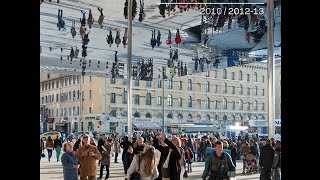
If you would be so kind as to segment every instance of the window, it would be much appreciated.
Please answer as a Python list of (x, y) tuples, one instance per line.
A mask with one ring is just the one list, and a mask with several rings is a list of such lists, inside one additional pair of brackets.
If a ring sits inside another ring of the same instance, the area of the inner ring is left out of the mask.
[(49, 80), (48, 84), (48, 88), (50, 91), (51, 87), (51, 82)]
[(262, 75), (262, 82), (263, 84), (265, 80), (265, 76), (263, 75)]
[(210, 71), (208, 71), (210, 70), (206, 71), (206, 75), (204, 76), (209, 77), (210, 75)]
[(223, 93), (227, 93), (227, 84), (225, 83), (223, 83)]
[(44, 104), (44, 97), (42, 97), (41, 100), (41, 104)]
[(80, 76), (77, 76), (77, 84), (81, 83), (80, 82)]
[(59, 80), (56, 80), (56, 88), (59, 88)]
[(218, 85), (215, 85), (215, 93), (219, 92), (218, 91)]
[(81, 107), (77, 106), (77, 114), (79, 117), (80, 113), (80, 108)]
[[(116, 84), (116, 79), (114, 78), (110, 78), (110, 83), (112, 84)], [(90, 75), (90, 77), (91, 77), (91, 76)]]
[(157, 98), (157, 105), (162, 105), (162, 98), (163, 97), (159, 96)]
[(51, 110), (49, 108), (48, 113), (48, 117), (51, 117)]
[(77, 94), (77, 98), (79, 101), (80, 97), (80, 91), (78, 89)]
[(126, 104), (127, 102), (127, 97), (128, 99), (127, 95), (127, 91), (124, 90), (122, 96), (122, 100), (123, 104)]
[(70, 106), (69, 108), (69, 116), (73, 115), (72, 114), (72, 110)]
[(60, 81), (61, 87), (64, 87), (64, 80), (62, 78)]
[(172, 95), (170, 94), (168, 95), (167, 104), (168, 106), (172, 106)]
[(64, 83), (65, 83), (64, 86), (67, 86), (68, 84), (68, 79), (66, 77)]
[(44, 83), (42, 83), (41, 86), (41, 90), (44, 91)]
[(257, 82), (257, 74), (258, 73), (254, 72), (254, 82)]
[(59, 94), (56, 94), (56, 102), (59, 102)]
[(92, 80), (92, 76), (89, 76), (89, 81), (91, 84)]
[(218, 109), (218, 101), (217, 100), (213, 102), (215, 102), (215, 109)]
[(219, 116), (217, 115), (215, 115), (215, 120), (219, 120)]
[(116, 94), (115, 93), (111, 93), (111, 99), (110, 97), (111, 103), (116, 103)]
[(182, 98), (178, 98), (178, 106), (181, 107), (182, 107)]
[(45, 96), (45, 101), (46, 105), (48, 102), (48, 98), (49, 97)]
[(151, 113), (147, 112), (149, 113), (146, 113), (146, 118), (151, 118), (151, 116), (152, 118)]
[(235, 110), (235, 103), (236, 102), (232, 101), (232, 110)]
[(243, 87), (240, 83), (239, 94), (242, 95), (243, 93)]
[(69, 77), (69, 87), (71, 85), (72, 79), (73, 78)]
[(217, 78), (218, 76), (218, 70), (215, 70), (215, 73), (214, 78)]
[(122, 85), (127, 85), (127, 79), (122, 79)]
[(262, 89), (262, 96), (265, 96), (265, 89)]
[(254, 91), (254, 95), (258, 96), (256, 95), (258, 95), (258, 90), (257, 86), (255, 86)]
[(168, 89), (172, 89), (172, 79), (168, 79)]
[(60, 116), (59, 115), (59, 109), (56, 109), (56, 117)]
[(255, 99), (254, 104), (254, 110), (258, 110), (258, 103)]
[(93, 113), (92, 112), (92, 107), (89, 107), (89, 114)]
[(231, 80), (235, 80), (235, 73), (233, 71), (231, 74)]
[(49, 103), (53, 102), (51, 100), (51, 95), (48, 95), (49, 101)]
[(205, 91), (208, 92), (210, 91), (210, 86), (209, 81), (206, 81), (205, 87)]
[(206, 106), (206, 109), (210, 109), (210, 99), (211, 98), (207, 97), (205, 102)]
[(81, 122), (80, 130), (83, 131), (84, 129), (84, 124), (85, 123)]
[(76, 77), (74, 75), (73, 77), (73, 85), (74, 85), (76, 81)]
[(89, 100), (93, 99), (92, 98), (92, 90), (89, 90)]
[(225, 69), (223, 69), (223, 79), (227, 79), (227, 70)]
[(72, 97), (73, 101), (76, 99), (76, 91), (73, 91), (73, 99)]
[(239, 103), (239, 110), (243, 110), (243, 102), (240, 98)]
[(73, 117), (74, 116), (76, 115), (76, 110), (74, 106), (72, 109), (73, 114), (72, 112)]
[(262, 103), (262, 107), (261, 110), (265, 110), (265, 103)]
[(146, 98), (146, 105), (151, 105), (151, 94), (149, 93), (147, 93)]
[(227, 101), (225, 97), (223, 100), (223, 109), (227, 109)]
[(192, 90), (192, 83), (191, 79), (188, 79), (187, 88), (188, 90)]
[(250, 74), (247, 74), (247, 80), (249, 83), (250, 79)]
[(157, 88), (161, 88), (162, 84), (162, 81), (161, 80), (157, 80)]
[(153, 81), (146, 81), (146, 87), (151, 87), (151, 82)]
[(51, 97), (53, 103), (54, 101), (54, 95), (52, 93)]
[(135, 117), (140, 117), (140, 113), (138, 112), (136, 112), (132, 115)]
[(232, 86), (232, 94), (235, 94), (235, 86)]
[(139, 95), (135, 95), (134, 98), (134, 104), (135, 104), (139, 105), (140, 103), (139, 99), (140, 101), (140, 96)]
[(188, 102), (187, 107), (192, 107), (192, 97), (190, 96), (189, 95), (188, 100), (187, 104)]
[(71, 100), (72, 96), (71, 91), (69, 93), (69, 102)]
[(139, 86), (139, 80), (135, 80), (135, 86)]
[(248, 102), (247, 105), (247, 109), (249, 112), (250, 108), (250, 102)]
[(250, 95), (250, 88), (248, 86), (247, 91), (247, 95)]
[(55, 85), (54, 81), (50, 82), (52, 83), (52, 89), (54, 89), (54, 85)]
[(63, 116), (66, 117), (67, 115), (67, 108), (64, 108), (64, 112)]
[(45, 84), (45, 90), (49, 89), (48, 88), (48, 86), (46, 82)]
[(178, 84), (178, 90), (182, 90), (182, 81), (179, 81)]
[(241, 70), (239, 72), (239, 80), (242, 81), (242, 76), (243, 74)]

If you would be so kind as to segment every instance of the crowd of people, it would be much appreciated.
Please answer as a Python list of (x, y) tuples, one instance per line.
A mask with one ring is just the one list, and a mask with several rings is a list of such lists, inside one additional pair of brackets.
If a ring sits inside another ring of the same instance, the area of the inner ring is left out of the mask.
[[(104, 134), (101, 134), (96, 143), (94, 139), (89, 137), (85, 134), (74, 139), (69, 139), (63, 142), (62, 138), (53, 140), (50, 136), (44, 144), (43, 140), (40, 141), (40, 161), (43, 156), (43, 152), (45, 148), (48, 153), (48, 162), (52, 157), (52, 151), (56, 150), (56, 160), (60, 161), (61, 148), (64, 152), (61, 157), (61, 161), (65, 180), (77, 180), (80, 174), (80, 180), (88, 179), (91, 180), (96, 179), (97, 173), (97, 168), (101, 168), (97, 179), (108, 179), (110, 174), (110, 162), (118, 163), (118, 155), (122, 152), (122, 161), (125, 175), (127, 180), (131, 179), (139, 172), (141, 180), (179, 180), (189, 176), (187, 174), (192, 172), (192, 164), (194, 161), (205, 162), (202, 179), (217, 180), (228, 179), (235, 176), (236, 166), (237, 160), (243, 160), (243, 174), (252, 173), (260, 173), (260, 180), (280, 180), (281, 162), (281, 142), (273, 138), (260, 140), (257, 135), (251, 138), (238, 136), (235, 140), (226, 139), (222, 139), (217, 135), (213, 133), (201, 136), (185, 135), (177, 136), (173, 135), (169, 137), (164, 133), (150, 134), (140, 134), (132, 138), (132, 143), (127, 136), (119, 137), (115, 135), (108, 137)], [(209, 154), (207, 148), (214, 148), (214, 153)], [(104, 175), (104, 168), (106, 172)]]

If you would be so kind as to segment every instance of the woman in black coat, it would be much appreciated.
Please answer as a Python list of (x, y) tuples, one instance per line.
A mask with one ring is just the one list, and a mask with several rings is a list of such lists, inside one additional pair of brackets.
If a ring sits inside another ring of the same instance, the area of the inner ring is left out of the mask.
[(236, 168), (236, 160), (238, 155), (236, 145), (236, 143), (232, 142), (230, 143), (231, 153), (231, 158), (234, 165)]

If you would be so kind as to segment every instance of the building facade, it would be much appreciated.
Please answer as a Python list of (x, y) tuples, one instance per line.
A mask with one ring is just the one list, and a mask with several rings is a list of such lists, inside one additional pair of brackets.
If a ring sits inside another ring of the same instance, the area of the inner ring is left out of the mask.
[[(132, 112), (134, 128), (139, 129), (161, 129), (162, 121), (164, 120), (167, 131), (173, 132), (179, 129), (189, 131), (203, 129), (210, 126), (223, 128), (236, 122), (247, 125), (249, 120), (254, 119), (265, 119), (267, 115), (267, 74), (266, 67), (262, 64), (245, 65), (230, 67), (223, 69), (217, 69), (213, 71), (194, 74), (165, 80), (155, 79), (152, 81), (146, 81), (132, 80)], [(101, 132), (105, 132), (116, 131), (120, 133), (126, 132), (127, 112), (127, 80), (86, 76), (82, 80), (80, 76), (55, 76), (48, 78), (41, 78), (40, 87), (40, 106), (47, 108), (48, 129), (55, 129), (54, 123), (68, 123), (71, 131), (87, 130)], [(81, 90), (83, 93), (83, 102), (81, 100)], [(164, 119), (163, 116), (163, 100), (164, 102)]]

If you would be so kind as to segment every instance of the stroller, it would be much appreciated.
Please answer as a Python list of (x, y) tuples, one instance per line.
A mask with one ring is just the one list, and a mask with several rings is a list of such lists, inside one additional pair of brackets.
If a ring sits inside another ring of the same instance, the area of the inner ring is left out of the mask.
[(250, 174), (254, 174), (258, 173), (257, 161), (254, 155), (250, 154), (249, 153), (246, 157), (245, 165), (246, 173)]

